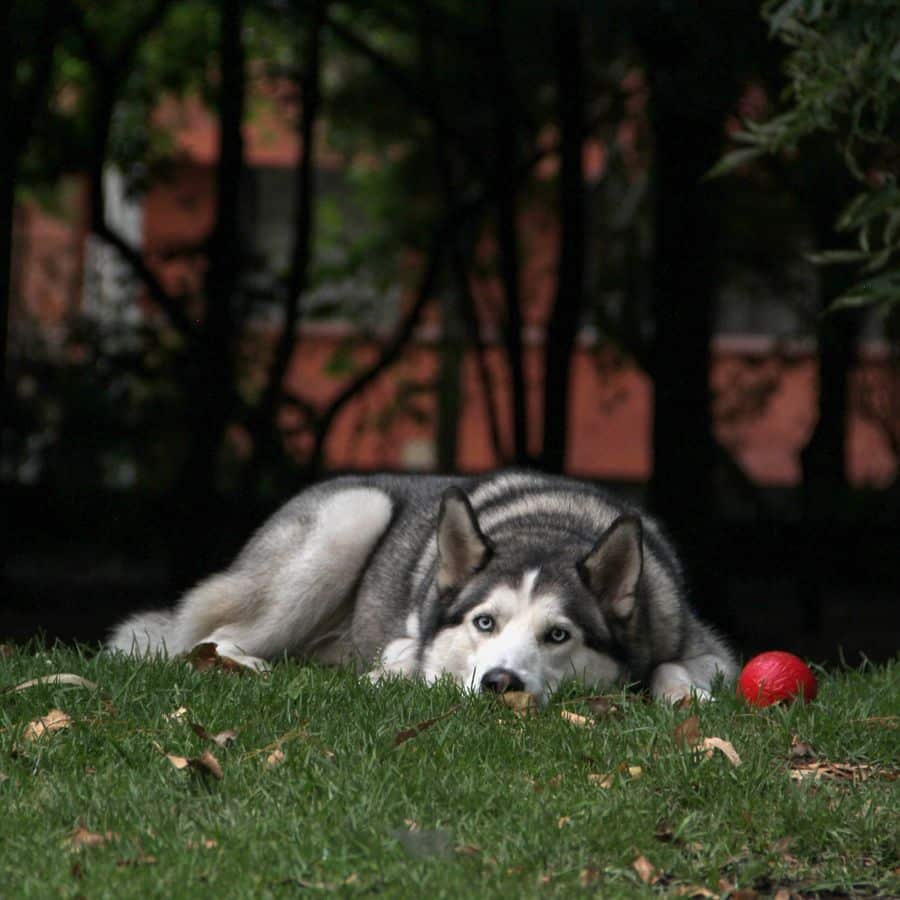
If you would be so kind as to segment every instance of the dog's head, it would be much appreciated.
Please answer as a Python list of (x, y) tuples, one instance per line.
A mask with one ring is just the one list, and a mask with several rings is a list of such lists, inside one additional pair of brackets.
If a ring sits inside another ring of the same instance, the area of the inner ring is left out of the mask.
[(525, 690), (543, 702), (559, 683), (571, 677), (589, 684), (610, 684), (624, 672), (624, 657), (616, 639), (632, 617), (643, 564), (641, 520), (634, 516), (621, 516), (591, 543), (550, 529), (544, 536), (539, 529), (494, 540), (484, 534), (467, 496), (453, 487), (443, 497), (437, 530), (437, 581), (439, 608), (431, 634), (424, 635), (423, 672), (430, 679), (446, 673), (470, 689), (499, 692)]

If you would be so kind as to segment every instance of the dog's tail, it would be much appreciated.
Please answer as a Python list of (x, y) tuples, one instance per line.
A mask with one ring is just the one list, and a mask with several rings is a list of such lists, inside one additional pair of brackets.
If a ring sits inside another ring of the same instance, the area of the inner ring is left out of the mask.
[(110, 634), (106, 642), (106, 648), (136, 655), (173, 654), (179, 652), (180, 648), (175, 648), (175, 617), (173, 611), (154, 611), (133, 615), (116, 626)]

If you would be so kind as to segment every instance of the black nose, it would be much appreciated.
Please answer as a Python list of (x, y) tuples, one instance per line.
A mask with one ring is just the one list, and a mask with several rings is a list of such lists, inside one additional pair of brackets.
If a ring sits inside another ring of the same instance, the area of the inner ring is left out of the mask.
[(494, 668), (485, 673), (481, 680), (481, 689), (484, 691), (491, 691), (501, 694), (510, 691), (524, 691), (524, 684), (520, 678), (513, 672), (507, 669), (499, 668)]

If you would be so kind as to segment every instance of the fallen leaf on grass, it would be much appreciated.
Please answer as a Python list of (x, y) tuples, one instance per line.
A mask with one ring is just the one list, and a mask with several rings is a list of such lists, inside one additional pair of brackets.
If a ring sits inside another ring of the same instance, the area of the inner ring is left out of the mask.
[(590, 727), (596, 724), (592, 718), (572, 712), (563, 709), (560, 713), (561, 717), (572, 724), (581, 727)]
[(172, 712), (167, 714), (163, 714), (163, 719), (169, 721), (182, 721), (188, 713), (187, 707), (181, 706)]
[(590, 773), (587, 776), (587, 780), (592, 784), (598, 787), (605, 789), (611, 788), (614, 782), (614, 778), (612, 774)]
[(708, 898), (718, 900), (720, 893), (714, 892), (703, 886), (697, 885), (681, 885), (671, 890), (676, 896), (692, 898)]
[(468, 856), (476, 856), (480, 854), (481, 850), (478, 846), (470, 844), (465, 844), (463, 845), (458, 845), (454, 848), (454, 852), (459, 855)]
[(440, 715), (439, 715), (397, 732), (394, 739), (394, 746), (396, 747), (417, 736), (437, 723), (448, 717), (454, 713), (460, 708), (461, 704), (456, 704)]
[(97, 684), (76, 674), (66, 673), (55, 673), (30, 679), (14, 686), (6, 688), (4, 692), (19, 692), (40, 684), (71, 685), (85, 687), (91, 689), (97, 689)]
[(888, 729), (893, 729), (900, 728), (900, 716), (894, 715), (876, 716), (852, 720), (857, 723), (869, 726), (882, 727)]
[(791, 737), (790, 758), (798, 760), (807, 760), (815, 758), (816, 754), (811, 745), (805, 742), (800, 741), (796, 735)]
[(213, 849), (217, 847), (218, 843), (216, 840), (207, 838), (202, 838), (198, 841), (189, 840), (185, 843), (188, 849)]
[(191, 727), (197, 736), (204, 740), (211, 740), (219, 746), (223, 748), (233, 741), (237, 736), (237, 732), (233, 730), (226, 730), (215, 734), (211, 734), (201, 725), (197, 723), (192, 723)]
[(210, 774), (220, 781), (223, 777), (223, 772), (221, 766), (215, 756), (209, 750), (204, 750), (202, 754), (198, 757), (189, 758), (182, 756), (171, 754), (166, 754), (166, 757), (173, 766), (180, 771), (189, 768), (202, 772)]
[(534, 695), (523, 691), (511, 691), (497, 695), (498, 702), (510, 709), (518, 716), (526, 717), (535, 715), (537, 711), (537, 700)]
[(614, 701), (620, 699), (611, 695), (592, 695), (573, 699), (562, 702), (565, 706), (577, 704), (585, 706), (593, 713), (600, 718), (621, 716), (622, 712), (620, 706)]
[(735, 767), (741, 765), (741, 758), (735, 750), (731, 742), (718, 737), (708, 737), (703, 739), (699, 747), (705, 751), (705, 755), (707, 759), (712, 757), (715, 750), (719, 750), (728, 760)]
[(135, 857), (117, 860), (116, 865), (119, 868), (123, 868), (138, 865), (153, 865), (157, 863), (157, 858), (151, 855), (147, 855), (142, 852)]
[(277, 748), (266, 757), (266, 765), (271, 768), (273, 768), (281, 764), (285, 759), (285, 753)]
[(557, 825), (558, 829), (561, 829), (567, 825), (571, 823), (571, 816), (563, 816), (558, 819)]
[(779, 888), (771, 900), (791, 900), (791, 892), (784, 888)]
[(635, 871), (642, 882), (648, 885), (654, 885), (660, 879), (660, 875), (653, 864), (644, 856), (640, 854), (632, 863), (632, 867)]
[(685, 749), (689, 749), (698, 745), (702, 739), (697, 715), (691, 715), (676, 726), (673, 732), (674, 739), (677, 746)]
[(28, 723), (23, 734), (24, 740), (33, 741), (47, 734), (68, 728), (72, 722), (71, 716), (59, 709), (51, 709), (46, 715)]
[(217, 644), (213, 642), (208, 642), (195, 645), (185, 656), (187, 663), (198, 672), (208, 671), (212, 669), (239, 674), (250, 672), (258, 674), (252, 667), (243, 665), (233, 659), (219, 655), (217, 651)]
[(583, 887), (589, 887), (597, 883), (600, 878), (601, 873), (598, 869), (592, 866), (587, 866), (580, 871), (579, 876), (579, 884)]
[(80, 822), (78, 826), (67, 839), (70, 849), (77, 851), (87, 847), (96, 847), (101, 846), (109, 842), (113, 842), (119, 840), (119, 834), (108, 830), (104, 833), (95, 833), (90, 831)]
[(877, 777), (892, 781), (900, 777), (900, 769), (894, 768), (884, 768), (867, 764), (837, 763), (825, 761), (814, 761), (810, 762), (791, 762), (790, 776), (793, 781), (803, 781), (808, 779), (816, 781), (824, 779), (843, 781), (858, 782)]

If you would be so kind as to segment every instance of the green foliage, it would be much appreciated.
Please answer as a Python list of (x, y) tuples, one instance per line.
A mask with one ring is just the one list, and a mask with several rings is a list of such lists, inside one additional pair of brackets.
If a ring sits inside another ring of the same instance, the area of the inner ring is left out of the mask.
[(859, 263), (861, 279), (836, 302), (835, 307), (877, 305), (886, 312), (900, 303), (900, 190), (898, 184), (900, 149), (900, 20), (894, 0), (770, 0), (762, 7), (773, 34), (790, 48), (784, 68), (787, 79), (783, 111), (764, 122), (747, 121), (736, 139), (744, 146), (725, 157), (711, 173), (715, 175), (733, 169), (765, 153), (791, 151), (809, 136), (824, 134), (835, 136), (848, 169), (861, 184), (860, 191), (841, 216), (837, 228), (856, 235), (858, 250), (822, 252), (813, 258), (820, 263)]
[[(487, 696), (464, 697), (451, 685), (389, 680), (377, 686), (351, 672), (280, 662), (269, 677), (193, 671), (181, 662), (143, 661), (70, 649), (29, 647), (0, 656), (0, 690), (40, 675), (69, 671), (93, 681), (98, 688), (43, 684), (5, 695), (0, 710), (0, 881), (10, 896), (276, 896), (334, 891), (339, 896), (528, 897), (592, 895), (614, 898), (676, 896), (689, 884), (724, 893), (719, 881), (771, 896), (780, 888), (811, 895), (897, 896), (896, 782), (883, 777), (795, 783), (789, 773), (792, 736), (812, 746), (820, 759), (890, 769), (897, 766), (896, 732), (900, 677), (897, 663), (821, 677), (819, 698), (812, 705), (751, 711), (726, 690), (697, 712), (700, 733), (730, 740), (743, 760), (736, 769), (719, 753), (708, 760), (676, 745), (673, 728), (691, 715), (620, 692), (609, 695), (618, 712), (605, 716), (581, 702), (574, 687), (531, 718), (519, 718)], [(28, 723), (56, 708), (71, 716), (71, 726), (30, 742), (24, 735)], [(222, 767), (221, 781), (202, 769), (176, 770), (165, 754), (196, 758), (210, 750)], [(641, 881), (632, 863), (643, 854), (663, 877), (653, 888)], [(73, 847), (71, 837), (79, 826), (104, 838), (97, 846)], [(396, 734), (454, 709), (458, 708), (398, 746)], [(234, 729), (235, 740), (223, 748), (195, 732), (193, 722), (210, 735)], [(594, 717), (585, 728), (560, 716), (562, 709)], [(285, 755), (277, 765), (266, 764), (275, 748)]]

